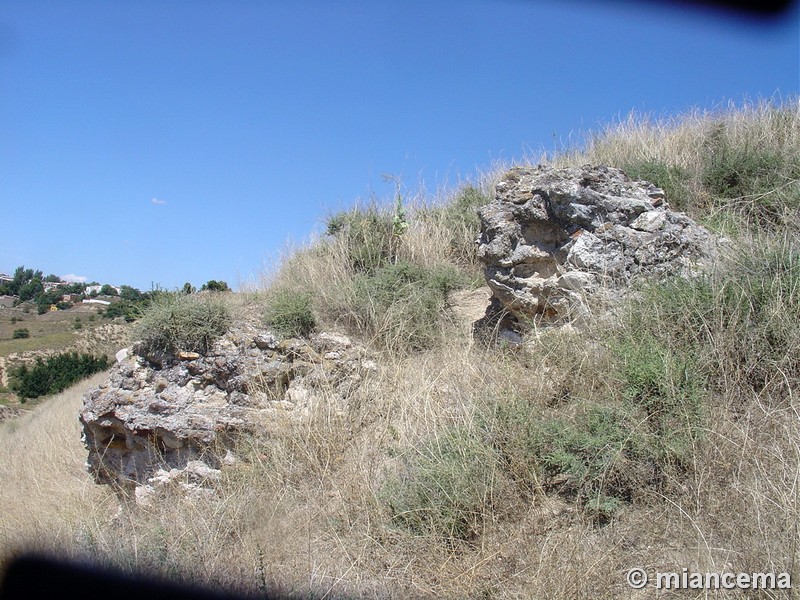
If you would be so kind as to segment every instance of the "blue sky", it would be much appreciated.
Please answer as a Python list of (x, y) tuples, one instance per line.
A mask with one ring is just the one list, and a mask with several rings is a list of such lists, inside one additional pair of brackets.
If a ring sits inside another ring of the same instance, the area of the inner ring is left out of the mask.
[(679, 4), (529, 0), (357, 2), (3, 0), (0, 9), (0, 272), (22, 264), (60, 275), (74, 274), (105, 283), (172, 288), (221, 278), (235, 287), (263, 273), (289, 242), (303, 242), (334, 212), (371, 197), (390, 198), (394, 187), (382, 175), (399, 176), (408, 191), (454, 185), (499, 160), (510, 161), (571, 141), (634, 110), (659, 115), (681, 114), (694, 107), (711, 109), (734, 99), (797, 95), (800, 87), (800, 20), (796, 7), (780, 21), (749, 20)]

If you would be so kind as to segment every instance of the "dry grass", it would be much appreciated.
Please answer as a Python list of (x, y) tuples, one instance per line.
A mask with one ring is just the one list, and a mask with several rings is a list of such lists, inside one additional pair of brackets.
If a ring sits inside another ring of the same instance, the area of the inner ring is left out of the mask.
[(107, 377), (103, 372), (54, 397), (46, 403), (16, 419), (0, 423), (0, 545), (3, 563), (15, 552), (33, 549), (58, 549), (69, 554), (79, 543), (83, 532), (107, 521), (115, 509), (115, 502), (108, 490), (96, 486), (85, 471), (86, 451), (81, 441), (81, 433), (77, 415), (83, 391)]

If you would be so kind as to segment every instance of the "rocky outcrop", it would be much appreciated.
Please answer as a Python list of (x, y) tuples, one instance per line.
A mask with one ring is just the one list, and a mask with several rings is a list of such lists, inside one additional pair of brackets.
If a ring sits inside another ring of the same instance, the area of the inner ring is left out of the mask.
[(300, 418), (307, 416), (316, 402), (341, 403), (375, 366), (364, 349), (338, 333), (318, 333), (307, 340), (291, 339), (280, 341), (253, 323), (237, 322), (204, 356), (194, 352), (179, 352), (173, 355), (147, 356), (140, 346), (134, 345), (130, 352), (121, 352), (107, 382), (86, 393), (80, 417), (84, 430), (84, 440), (89, 452), (88, 466), (96, 481), (135, 491), (138, 499), (143, 502), (158, 485), (177, 480), (189, 489), (198, 489), (219, 476), (219, 468), (236, 459), (231, 450), (238, 435), (264, 427), (281, 413)]
[(592, 305), (614, 300), (625, 294), (633, 281), (643, 277), (688, 276), (701, 270), (715, 258), (715, 241), (709, 232), (684, 214), (670, 210), (664, 191), (647, 182), (632, 181), (619, 169), (601, 166), (586, 166), (579, 168), (539, 167), (511, 169), (496, 186), (496, 200), (479, 210), (481, 225), (477, 258), (485, 265), (485, 276), (493, 295), (491, 312), (508, 314), (517, 327), (534, 322), (546, 324), (578, 321), (592, 313)]

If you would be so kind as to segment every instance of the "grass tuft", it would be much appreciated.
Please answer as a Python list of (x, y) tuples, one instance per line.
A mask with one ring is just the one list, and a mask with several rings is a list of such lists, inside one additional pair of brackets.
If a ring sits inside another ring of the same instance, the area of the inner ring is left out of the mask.
[(141, 342), (144, 353), (176, 353), (180, 351), (191, 351), (206, 354), (216, 339), (226, 333), (231, 322), (231, 313), (223, 297), (215, 294), (188, 294), (164, 292), (155, 297), (134, 328), (133, 339)]

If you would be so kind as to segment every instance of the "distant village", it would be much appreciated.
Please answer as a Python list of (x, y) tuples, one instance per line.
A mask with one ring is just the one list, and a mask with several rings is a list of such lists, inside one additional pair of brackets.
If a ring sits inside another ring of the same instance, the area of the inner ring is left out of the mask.
[(128, 286), (118, 286), (103, 284), (62, 281), (59, 277), (52, 275), (43, 278), (41, 271), (26, 270), (21, 267), (12, 275), (0, 272), (0, 310), (17, 306), (27, 302), (34, 304), (40, 314), (49, 311), (66, 310), (79, 303), (106, 307), (123, 299), (136, 300), (141, 297), (141, 292)]
[[(86, 305), (98, 305), (105, 316), (110, 318), (121, 316), (128, 320), (132, 320), (137, 312), (137, 308), (149, 302), (153, 293), (160, 290), (143, 293), (139, 290), (130, 286), (66, 281), (55, 275), (44, 276), (42, 271), (19, 266), (12, 275), (0, 272), (0, 310), (21, 306), (26, 313), (34, 305), (39, 315), (51, 311), (68, 310), (77, 304)], [(203, 292), (230, 292), (231, 290), (225, 281), (210, 280), (198, 291)], [(185, 294), (196, 293), (197, 289), (187, 282), (180, 291)]]

